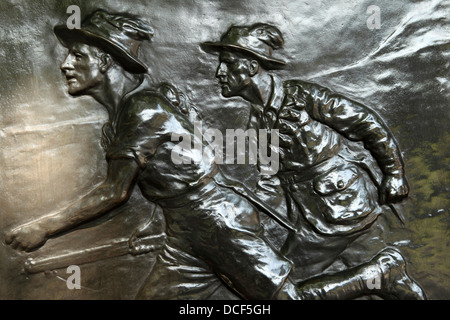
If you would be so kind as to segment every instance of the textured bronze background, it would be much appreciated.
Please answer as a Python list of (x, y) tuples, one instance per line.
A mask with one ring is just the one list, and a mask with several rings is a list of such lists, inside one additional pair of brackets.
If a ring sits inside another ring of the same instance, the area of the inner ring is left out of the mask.
[[(100, 141), (101, 127), (107, 116), (103, 109), (89, 97), (74, 99), (68, 96), (59, 66), (67, 53), (53, 34), (53, 27), (67, 19), (66, 9), (70, 5), (79, 5), (83, 17), (97, 8), (134, 13), (149, 20), (156, 33), (151, 43), (144, 44), (141, 52), (154, 80), (171, 82), (185, 92), (198, 107), (209, 126), (222, 129), (243, 127), (248, 119), (248, 107), (244, 99), (223, 99), (214, 76), (218, 58), (204, 53), (199, 46), (202, 41), (216, 40), (231, 25), (245, 25), (258, 22), (268, 22), (277, 25), (284, 35), (285, 47), (276, 54), (288, 62), (289, 67), (275, 73), (283, 78), (295, 78), (312, 81), (331, 88), (346, 96), (370, 106), (382, 116), (395, 135), (403, 153), (411, 191), (407, 201), (403, 202), (407, 225), (401, 226), (396, 219), (388, 217), (390, 228), (385, 230), (384, 236), (390, 245), (397, 246), (409, 261), (408, 273), (421, 284), (430, 299), (450, 299), (448, 250), (449, 208), (448, 191), (449, 169), (448, 94), (449, 58), (448, 49), (449, 29), (448, 20), (449, 4), (445, 1), (175, 1), (168, 0), (146, 1), (34, 1), (24, 2), (5, 0), (0, 2), (0, 64), (2, 72), (1, 82), (0, 143), (0, 222), (1, 238), (13, 227), (61, 208), (91, 189), (104, 178), (106, 169)], [(68, 290), (65, 280), (68, 276), (65, 267), (51, 272), (25, 275), (21, 271), (28, 254), (13, 250), (2, 242), (0, 248), (0, 299), (129, 299), (134, 297), (156, 257), (152, 254), (137, 256), (126, 255), (81, 265), (82, 290)], [(80, 227), (76, 231), (48, 241), (46, 245), (30, 255), (35, 257), (83, 250), (127, 238), (146, 221), (145, 203), (137, 188), (130, 202), (101, 219)], [(381, 10), (381, 29), (370, 30), (366, 25), (366, 8), (376, 4)], [(155, 225), (155, 234), (163, 230), (162, 223)], [(242, 168), (236, 166), (230, 171), (235, 173)]]

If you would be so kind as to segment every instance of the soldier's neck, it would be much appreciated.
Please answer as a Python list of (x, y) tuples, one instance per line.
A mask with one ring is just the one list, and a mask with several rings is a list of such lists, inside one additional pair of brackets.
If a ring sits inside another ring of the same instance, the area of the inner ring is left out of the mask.
[(254, 104), (256, 104), (264, 108), (267, 104), (271, 97), (272, 93), (272, 84), (273, 80), (270, 74), (264, 71), (257, 74), (252, 77), (252, 84), (246, 95), (245, 99)]
[(109, 115), (109, 121), (113, 124), (115, 124), (118, 115), (120, 111), (121, 100), (126, 94), (132, 91), (139, 86), (142, 81), (140, 78), (124, 71), (122, 72), (108, 72), (105, 76), (104, 80), (92, 95), (94, 98), (106, 108)]

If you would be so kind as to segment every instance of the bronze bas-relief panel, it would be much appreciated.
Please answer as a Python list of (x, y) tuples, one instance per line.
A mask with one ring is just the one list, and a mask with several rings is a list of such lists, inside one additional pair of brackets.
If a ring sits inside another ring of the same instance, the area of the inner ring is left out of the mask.
[[(234, 1), (162, 1), (158, 2), (132, 1), (83, 3), (75, 1), (42, 1), (28, 5), (5, 0), (1, 4), (2, 109), (0, 113), (1, 165), (1, 299), (328, 299), (333, 298), (448, 299), (447, 231), (448, 227), (447, 171), (448, 39), (445, 34), (447, 5), (441, 1), (409, 2), (372, 2)], [(269, 137), (275, 157), (265, 164), (258, 153), (256, 163), (219, 160), (205, 141), (207, 131), (215, 137), (223, 134), (224, 157), (227, 153), (226, 132), (231, 129), (255, 130), (258, 143)], [(192, 139), (193, 149), (186, 150), (185, 157), (173, 157), (173, 147), (187, 147), (173, 136)], [(80, 24), (70, 28), (78, 16), (67, 7), (74, 5), (80, 10)]]

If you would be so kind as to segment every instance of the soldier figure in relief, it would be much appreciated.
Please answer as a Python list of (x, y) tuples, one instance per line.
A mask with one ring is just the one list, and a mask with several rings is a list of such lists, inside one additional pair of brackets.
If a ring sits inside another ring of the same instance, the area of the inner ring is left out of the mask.
[[(416, 285), (406, 274), (403, 258), (391, 250), (383, 251), (368, 262), (346, 271), (297, 283), (291, 280), (292, 262), (275, 249), (267, 239), (259, 219), (259, 213), (252, 203), (222, 183), (221, 175), (212, 154), (195, 155), (196, 149), (184, 156), (202, 160), (187, 164), (175, 164), (171, 159), (171, 153), (177, 142), (172, 141), (172, 135), (183, 136), (190, 135), (195, 142), (192, 123), (177, 102), (175, 88), (166, 86), (163, 91), (150, 84), (146, 75), (147, 68), (137, 55), (141, 42), (152, 37), (152, 29), (142, 20), (127, 14), (112, 14), (99, 10), (88, 17), (79, 29), (70, 30), (65, 26), (57, 26), (54, 30), (61, 43), (68, 48), (68, 54), (61, 67), (66, 78), (69, 92), (72, 96), (90, 95), (109, 112), (109, 121), (105, 124), (103, 140), (108, 168), (106, 180), (89, 193), (58, 213), (45, 216), (11, 230), (6, 237), (6, 242), (16, 249), (31, 251), (43, 245), (48, 238), (70, 230), (85, 222), (99, 217), (125, 203), (137, 184), (145, 198), (161, 207), (166, 220), (166, 241), (148, 278), (138, 293), (137, 299), (205, 299), (209, 298), (284, 299), (346, 299), (368, 294), (377, 294), (390, 298), (417, 298), (413, 291)], [(381, 278), (381, 289), (370, 289), (364, 284), (374, 278)]]
[[(225, 98), (239, 96), (251, 103), (249, 128), (279, 130), (280, 144), (280, 169), (275, 178), (260, 175), (260, 193), (267, 195), (274, 190), (270, 185), (282, 184), (288, 208), (287, 216), (292, 227), (281, 252), (294, 262), (298, 279), (306, 278), (317, 270), (323, 270), (330, 266), (354, 240), (376, 228), (378, 216), (385, 211), (384, 204), (400, 201), (409, 195), (400, 152), (392, 133), (376, 113), (363, 105), (316, 84), (300, 80), (289, 80), (283, 81), (269, 71), (284, 67), (285, 62), (272, 56), (273, 51), (282, 47), (284, 43), (282, 33), (273, 25), (259, 23), (249, 26), (233, 26), (216, 42), (205, 42), (200, 45), (205, 52), (219, 55), (219, 65), (215, 74)], [(370, 151), (371, 157), (350, 144), (348, 140), (362, 142), (365, 148)], [(373, 169), (378, 165), (383, 176)]]

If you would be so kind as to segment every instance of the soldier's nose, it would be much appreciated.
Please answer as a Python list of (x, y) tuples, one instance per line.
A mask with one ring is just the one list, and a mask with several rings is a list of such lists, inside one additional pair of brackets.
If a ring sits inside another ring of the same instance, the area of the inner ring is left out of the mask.
[(220, 63), (216, 71), (216, 77), (218, 78), (225, 75), (226, 74), (224, 64), (222, 63)]
[(66, 71), (72, 69), (73, 69), (73, 65), (70, 62), (70, 55), (68, 55), (65, 60), (64, 60), (60, 66), (61, 71), (65, 72)]

